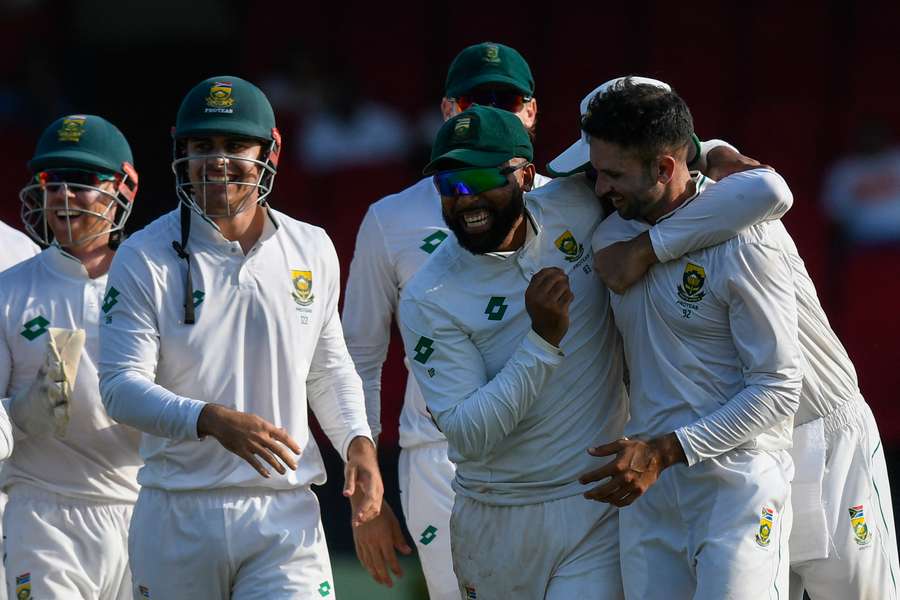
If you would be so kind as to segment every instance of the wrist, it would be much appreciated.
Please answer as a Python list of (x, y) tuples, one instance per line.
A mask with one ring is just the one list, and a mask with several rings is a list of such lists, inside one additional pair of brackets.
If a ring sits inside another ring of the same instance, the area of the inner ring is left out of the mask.
[(652, 440), (648, 443), (655, 449), (660, 460), (661, 470), (676, 464), (687, 462), (686, 456), (679, 440), (675, 433), (673, 432)]
[(208, 436), (215, 436), (214, 431), (214, 427), (219, 411), (225, 408), (213, 403), (206, 403), (201, 410), (198, 416), (196, 427), (198, 437), (201, 438)]
[(659, 260), (654, 250), (649, 230), (644, 232), (635, 238), (635, 243), (638, 255), (642, 263), (648, 268), (658, 263)]
[(348, 457), (366, 455), (374, 455), (375, 451), (375, 446), (372, 440), (365, 436), (359, 435), (351, 440), (347, 450)]

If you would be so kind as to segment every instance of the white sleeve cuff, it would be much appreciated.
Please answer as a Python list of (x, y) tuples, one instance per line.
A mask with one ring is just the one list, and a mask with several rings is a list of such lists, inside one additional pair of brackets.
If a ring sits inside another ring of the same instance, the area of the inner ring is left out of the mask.
[(650, 240), (653, 251), (660, 263), (668, 262), (674, 258), (666, 246), (662, 238), (662, 235), (657, 228), (653, 227), (649, 231)]
[(530, 329), (522, 345), (529, 353), (535, 356), (545, 363), (555, 366), (560, 364), (565, 356), (564, 352), (559, 348), (551, 344), (544, 339), (532, 329)]
[(377, 447), (368, 427), (354, 428), (346, 437), (346, 440), (342, 446), (340, 454), (345, 462), (349, 459), (349, 447), (354, 439), (358, 437), (362, 437), (370, 440), (377, 451)]
[(687, 463), (689, 467), (699, 463), (702, 459), (694, 449), (690, 442), (690, 437), (687, 431), (686, 427), (681, 427), (674, 432), (681, 445), (686, 458)]

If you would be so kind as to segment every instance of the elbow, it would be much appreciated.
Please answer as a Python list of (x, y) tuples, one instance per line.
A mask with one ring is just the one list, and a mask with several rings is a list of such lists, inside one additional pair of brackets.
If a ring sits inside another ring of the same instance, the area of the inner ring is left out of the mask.
[(435, 419), (438, 427), (447, 439), (449, 444), (454, 450), (456, 454), (464, 460), (479, 460), (491, 450), (492, 446), (484, 435), (482, 435), (475, 423), (463, 421), (457, 418), (444, 416), (444, 418), (439, 417)]
[(767, 191), (772, 200), (774, 217), (779, 218), (792, 208), (794, 201), (794, 197), (792, 192), (783, 177), (775, 171), (768, 171), (765, 176), (765, 180), (767, 184)]

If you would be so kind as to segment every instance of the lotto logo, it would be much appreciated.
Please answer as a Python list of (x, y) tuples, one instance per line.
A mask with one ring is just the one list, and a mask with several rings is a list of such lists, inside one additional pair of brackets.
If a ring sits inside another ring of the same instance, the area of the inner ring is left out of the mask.
[(423, 545), (427, 545), (431, 543), (437, 536), (437, 529), (433, 525), (429, 525), (423, 531), (419, 540)]
[(414, 360), (422, 364), (425, 364), (434, 352), (433, 344), (434, 342), (432, 339), (422, 336), (418, 341), (414, 349), (415, 353)]
[(329, 596), (332, 588), (328, 581), (323, 581), (319, 586), (317, 591), (321, 597), (325, 597)]
[(429, 254), (433, 253), (438, 247), (448, 236), (446, 232), (438, 230), (426, 237), (422, 240), (423, 244), (419, 248)]
[(50, 323), (47, 319), (40, 315), (28, 321), (23, 324), (24, 329), (19, 333), (28, 340), (31, 341), (42, 335), (47, 331), (47, 327)]
[(484, 312), (488, 316), (488, 320), (493, 320), (497, 321), (502, 320), (509, 305), (505, 303), (506, 297), (491, 297)]

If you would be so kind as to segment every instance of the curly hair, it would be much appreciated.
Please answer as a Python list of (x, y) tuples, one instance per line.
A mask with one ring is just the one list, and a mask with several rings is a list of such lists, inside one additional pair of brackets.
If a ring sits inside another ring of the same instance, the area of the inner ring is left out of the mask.
[(674, 92), (652, 85), (634, 83), (630, 76), (617, 85), (591, 98), (587, 113), (581, 119), (581, 129), (592, 137), (637, 151), (642, 158), (649, 160), (662, 153), (674, 152), (690, 143), (693, 130), (693, 122), (691, 114), (684, 100)]

